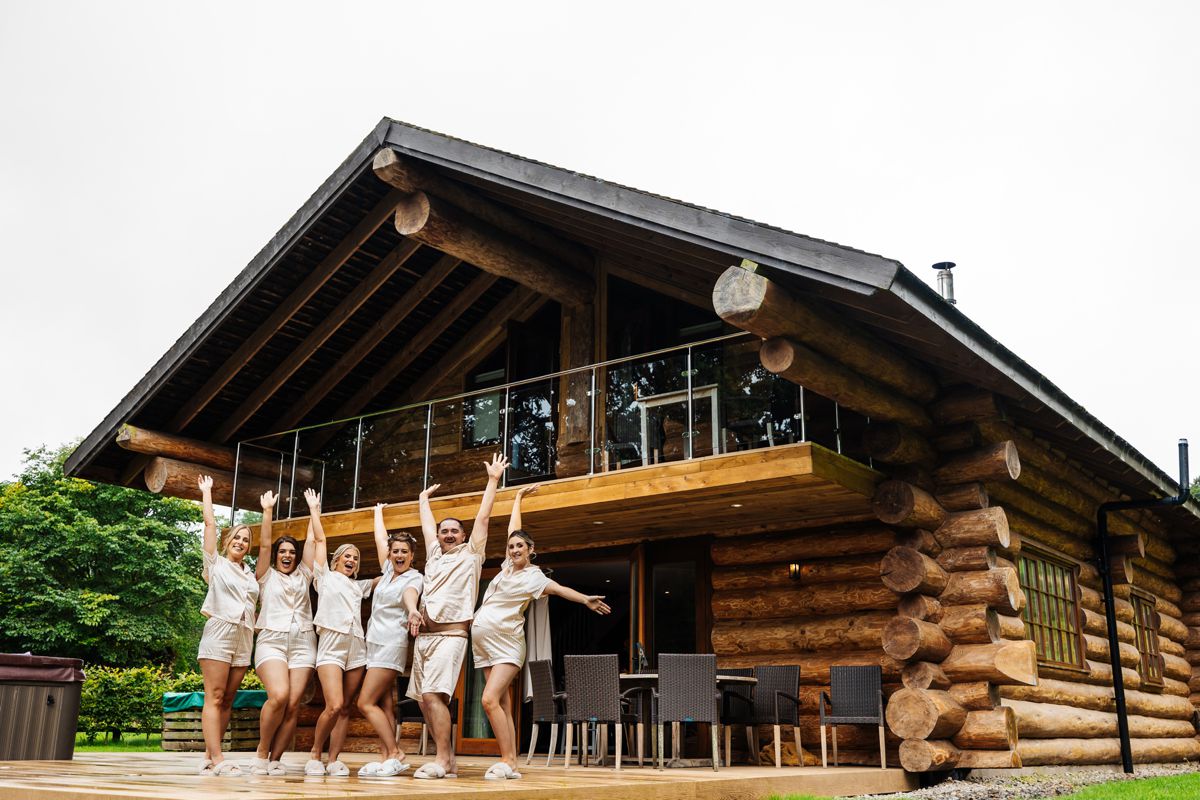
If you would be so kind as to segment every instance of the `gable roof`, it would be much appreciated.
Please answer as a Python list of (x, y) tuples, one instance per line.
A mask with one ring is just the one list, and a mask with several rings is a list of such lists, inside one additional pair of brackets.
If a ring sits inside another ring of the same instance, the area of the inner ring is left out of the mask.
[[(1026, 362), (1016, 356), (897, 261), (541, 163), (384, 118), (72, 454), (65, 467), (70, 475), (114, 482), (132, 455), (114, 447), (114, 435), (124, 421), (168, 431), (171, 417), (237, 349), (261, 319), (367, 218), (390, 189), (370, 171), (372, 156), (383, 146), (422, 162), (484, 196), (582, 245), (613, 249), (646, 280), (674, 284), (703, 297), (721, 270), (745, 257), (757, 262), (775, 279), (804, 294), (816, 296), (944, 374), (987, 388), (1011, 399), (1018, 421), (1123, 489), (1138, 496), (1176, 494), (1175, 481)], [(269, 371), (402, 240), (390, 225), (382, 225), (293, 315), (181, 431), (205, 439)], [(370, 300), (283, 386), (293, 395), (313, 380), (385, 305), (402, 295), (435, 256), (425, 252), (371, 308)], [(487, 289), (446, 338), (449, 343), (505, 300), (515, 286), (501, 279)], [(273, 398), (235, 433), (239, 439), (275, 431), (272, 418), (287, 402)], [(466, 264), (454, 270), (434, 310), (471, 281), (479, 271)], [(449, 345), (433, 346), (395, 381), (401, 387), (436, 361)], [(312, 408), (307, 421), (324, 421), (345, 391)], [(419, 316), (383, 343), (403, 341), (426, 319)], [(345, 382), (361, 381), (379, 361), (368, 358)], [(385, 393), (374, 408), (388, 406)]]

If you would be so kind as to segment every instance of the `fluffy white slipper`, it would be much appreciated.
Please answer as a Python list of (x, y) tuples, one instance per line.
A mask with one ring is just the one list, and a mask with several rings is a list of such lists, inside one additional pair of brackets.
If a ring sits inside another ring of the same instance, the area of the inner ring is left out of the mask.
[(399, 759), (393, 758), (387, 760), (382, 763), (374, 775), (378, 777), (394, 777), (399, 775), (408, 770), (411, 766), (407, 763), (402, 763)]
[(369, 762), (360, 768), (357, 774), (360, 777), (369, 777), (376, 776), (383, 765), (383, 762), (373, 761), (375, 762)]
[(311, 759), (305, 763), (304, 773), (308, 776), (323, 776), (327, 773), (325, 767), (320, 760)]
[(327, 775), (334, 777), (348, 777), (350, 773), (349, 769), (340, 759), (329, 764), (327, 768)]
[(485, 780), (506, 780), (511, 769), (503, 762), (497, 762), (490, 767), (486, 772), (484, 776)]
[(435, 762), (428, 762), (417, 769), (413, 776), (415, 779), (430, 780), (444, 779), (446, 775), (445, 769)]
[(269, 775), (269, 763), (267, 759), (255, 757), (250, 762), (250, 766), (249, 770), (251, 775)]
[(242, 772), (241, 768), (235, 763), (229, 760), (224, 760), (213, 768), (213, 775), (219, 777), (236, 777), (241, 776)]
[(286, 768), (282, 765), (281, 761), (270, 761), (268, 765), (268, 770), (267, 774), (271, 776), (282, 776), (286, 775)]
[(198, 772), (199, 775), (204, 776), (213, 776), (214, 770), (211, 760), (205, 758)]

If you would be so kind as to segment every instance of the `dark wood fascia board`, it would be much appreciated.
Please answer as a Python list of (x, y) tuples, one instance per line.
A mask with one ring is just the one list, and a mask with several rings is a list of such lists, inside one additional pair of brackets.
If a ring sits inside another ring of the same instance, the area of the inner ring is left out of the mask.
[[(1065, 393), (1045, 376), (998, 341), (909, 270), (901, 268), (891, 292), (939, 326), (961, 345), (987, 362), (1016, 386), (1055, 415), (1095, 443), (1100, 451), (1123, 464), (1138, 477), (1147, 482), (1164, 497), (1178, 495), (1179, 488), (1175, 480)], [(1200, 510), (1193, 499), (1184, 504), (1195, 518), (1200, 518)]]
[(899, 262), (622, 186), (421, 129), (393, 120), (387, 130), (387, 145), (413, 158), (581, 210), (715, 250), (730, 250), (759, 263), (782, 268), (865, 295), (889, 288), (901, 266)]
[(119, 426), (136, 415), (151, 396), (161, 388), (249, 293), (263, 280), (277, 262), (326, 210), (365, 172), (369, 172), (371, 159), (384, 142), (391, 121), (381, 121), (234, 279), (230, 284), (74, 451), (64, 464), (65, 473), (78, 478), (103, 447), (111, 443)]

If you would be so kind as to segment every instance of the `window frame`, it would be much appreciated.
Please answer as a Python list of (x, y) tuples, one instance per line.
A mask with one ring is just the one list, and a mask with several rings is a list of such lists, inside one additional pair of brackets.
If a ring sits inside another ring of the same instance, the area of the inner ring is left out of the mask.
[[(1087, 672), (1087, 659), (1082, 607), (1080, 599), (1079, 580), (1080, 567), (1078, 563), (1038, 547), (1024, 545), (1016, 557), (1018, 579), (1027, 601), (1021, 615), (1027, 639), (1034, 641), (1037, 646), (1037, 663), (1049, 667)], [(1072, 639), (1076, 661), (1054, 659), (1048, 654), (1054, 649), (1063, 654), (1070, 649)], [(1027, 581), (1023, 568), (1026, 561), (1039, 565), (1037, 579)], [(1051, 607), (1057, 608), (1060, 618), (1068, 621), (1066, 626), (1055, 625), (1051, 618)], [(1067, 587), (1062, 585), (1061, 578), (1066, 578)], [(1069, 629), (1073, 619), (1074, 630)], [(1047, 566), (1051, 574), (1047, 578)]]
[[(1143, 686), (1161, 688), (1165, 685), (1164, 667), (1159, 640), (1159, 615), (1157, 611), (1157, 596), (1132, 586), (1130, 599), (1134, 612), (1135, 645), (1140, 657), (1138, 670)], [(1147, 649), (1143, 649), (1143, 642), (1147, 645)]]

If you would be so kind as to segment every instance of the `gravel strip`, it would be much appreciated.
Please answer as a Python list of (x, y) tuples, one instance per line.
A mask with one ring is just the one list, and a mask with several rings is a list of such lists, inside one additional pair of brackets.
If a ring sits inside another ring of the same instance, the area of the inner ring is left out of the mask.
[(1127, 775), (1120, 771), (1080, 768), (1075, 770), (1055, 768), (1048, 772), (1038, 772), (1034, 767), (1030, 773), (1010, 776), (969, 777), (964, 780), (947, 780), (935, 786), (908, 793), (880, 796), (862, 796), (841, 800), (864, 800), (869, 797), (891, 800), (1022, 800), (1053, 797), (1070, 794), (1090, 785), (1134, 779), (1176, 775), (1200, 771), (1200, 764), (1173, 764), (1136, 765), (1134, 775)]

